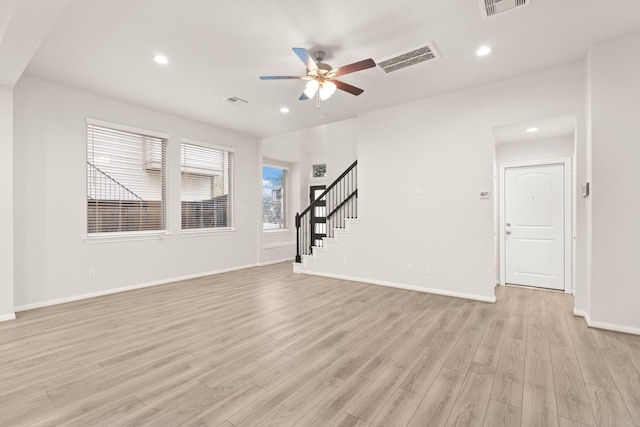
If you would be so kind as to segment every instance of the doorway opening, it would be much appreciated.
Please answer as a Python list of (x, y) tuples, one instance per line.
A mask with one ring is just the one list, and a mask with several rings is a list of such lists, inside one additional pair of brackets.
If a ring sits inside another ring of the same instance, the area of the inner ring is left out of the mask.
[(572, 279), (573, 275), (574, 195), (572, 190), (575, 186), (575, 177), (573, 167), (575, 163), (575, 116), (566, 116), (557, 118), (538, 120), (506, 126), (496, 127), (494, 131), (495, 165), (495, 205), (496, 278), (498, 283), (561, 290), (568, 293), (573, 293)]

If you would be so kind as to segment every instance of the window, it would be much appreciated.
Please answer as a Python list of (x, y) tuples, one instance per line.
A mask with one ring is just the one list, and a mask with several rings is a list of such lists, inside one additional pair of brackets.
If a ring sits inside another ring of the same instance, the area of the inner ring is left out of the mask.
[(312, 166), (312, 177), (317, 178), (326, 177), (326, 164), (318, 164)]
[(199, 143), (184, 140), (181, 144), (181, 195), (182, 229), (215, 229), (232, 227), (231, 218), (231, 193), (233, 154), (232, 149), (206, 146)]
[(92, 120), (87, 120), (87, 234), (156, 231), (165, 231), (165, 153), (168, 136)]
[(263, 166), (262, 173), (263, 222), (263, 230), (272, 230), (285, 229), (287, 225), (286, 209), (287, 205), (287, 189), (288, 169), (275, 166)]

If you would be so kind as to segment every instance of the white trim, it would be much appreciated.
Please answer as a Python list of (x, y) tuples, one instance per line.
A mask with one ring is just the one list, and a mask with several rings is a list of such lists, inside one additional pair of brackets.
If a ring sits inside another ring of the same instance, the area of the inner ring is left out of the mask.
[(576, 316), (586, 318), (587, 316), (587, 315), (586, 311), (580, 310), (574, 307), (573, 311), (573, 315)]
[(572, 220), (573, 216), (572, 175), (572, 157), (564, 157), (562, 158), (556, 158), (539, 160), (503, 163), (499, 163), (500, 204), (498, 216), (499, 237), (500, 247), (500, 277), (499, 282), (503, 287), (506, 283), (506, 258), (504, 214), (505, 206), (505, 169), (512, 168), (535, 166), (541, 166), (562, 164), (564, 168), (564, 215), (565, 219), (564, 230), (564, 267), (565, 271), (564, 278), (564, 293), (573, 294), (572, 272), (573, 268), (573, 236)]
[(266, 266), (283, 263), (285, 262), (289, 262), (295, 259), (293, 258), (295, 257), (288, 257), (290, 258), (286, 258), (272, 261), (264, 262), (259, 262), (257, 265), (260, 267)]
[(199, 146), (205, 148), (216, 149), (214, 150), (224, 151), (228, 152), (235, 153), (235, 148), (224, 146), (218, 145), (211, 143), (203, 141), (195, 140), (187, 138), (180, 138), (180, 142), (182, 143)]
[(85, 118), (87, 124), (104, 127), (127, 132), (166, 139), (168, 141), (170, 138), (170, 134), (149, 130), (139, 128), (101, 120), (88, 117)]
[(295, 246), (297, 242), (293, 241), (290, 241), (292, 242), (285, 242), (269, 244), (262, 245), (261, 248), (263, 250), (273, 249), (287, 247)]
[(8, 313), (10, 314), (0, 315), (0, 322), (2, 322), (14, 320), (16, 319), (15, 313)]
[(262, 229), (262, 232), (265, 234), (270, 234), (287, 233), (291, 231), (291, 229), (289, 228), (285, 228), (283, 229)]
[(88, 244), (121, 242), (147, 240), (157, 240), (155, 239), (163, 240), (171, 237), (171, 234), (165, 231), (151, 231), (149, 232), (114, 233), (98, 233), (89, 235), (84, 238), (84, 242)]
[(600, 329), (631, 334), (640, 336), (640, 328), (631, 327), (629, 326), (616, 324), (605, 322), (594, 321), (590, 319), (589, 315), (584, 311), (574, 308), (573, 313), (576, 316), (584, 318), (587, 325), (592, 328)]
[[(469, 294), (432, 288), (428, 288), (416, 286), (384, 281), (370, 279), (350, 276), (337, 274), (309, 271), (310, 270), (301, 270), (300, 273), (311, 275), (350, 281), (358, 282), (375, 285), (395, 288), (399, 289), (415, 291), (446, 296), (473, 300), (490, 303), (495, 303), (497, 299), (495, 297), (487, 297), (473, 294)], [(294, 262), (294, 273), (296, 266)]]
[(135, 285), (128, 286), (90, 293), (84, 294), (37, 303), (20, 306), (13, 309), (17, 312), (56, 305), (71, 302), (102, 296), (133, 290), (171, 283), (186, 280), (225, 273), (255, 267), (259, 265), (256, 263), (208, 272), (200, 273), (167, 279)]
[(236, 231), (236, 229), (232, 227), (221, 227), (217, 229), (215, 228), (194, 229), (190, 229), (182, 230), (180, 234), (180, 238), (203, 237), (207, 236), (218, 235), (234, 234)]
[(262, 165), (261, 169), (266, 166), (267, 167), (285, 170), (289, 171), (291, 167), (291, 163), (282, 161), (274, 160), (267, 158), (263, 158), (262, 161)]

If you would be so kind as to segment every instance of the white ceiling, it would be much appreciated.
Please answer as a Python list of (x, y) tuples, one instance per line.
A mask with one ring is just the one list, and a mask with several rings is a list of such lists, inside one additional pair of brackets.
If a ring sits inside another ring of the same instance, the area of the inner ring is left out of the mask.
[[(226, 2), (207, 0), (68, 0), (62, 12), (41, 6), (52, 0), (17, 0), (31, 5), (35, 15), (48, 14), (52, 26), (26, 67), (26, 74), (260, 137), (270, 136), (356, 116), (360, 113), (585, 59), (589, 46), (640, 31), (640, 0), (532, 0), (528, 6), (488, 19), (482, 17), (478, 0), (419, 1), (415, 0), (363, 0), (308, 2), (297, 0), (242, 0)], [(297, 80), (261, 81), (259, 75), (303, 75), (306, 69), (290, 48), (302, 47), (312, 51), (321, 48), (327, 52), (326, 62), (336, 67), (367, 58), (378, 61), (423, 45), (432, 41), (442, 58), (390, 74), (375, 68), (344, 76), (341, 80), (366, 90), (358, 97), (339, 91), (317, 111), (314, 101), (297, 101), (305, 82)], [(246, 106), (227, 105), (221, 100), (235, 95), (250, 101)], [(493, 53), (480, 59), (473, 53), (482, 44), (492, 45)], [(156, 53), (164, 53), (172, 62), (160, 67), (151, 60)], [(32, 34), (32, 28), (14, 25), (12, 34)], [(284, 116), (278, 110), (287, 105), (292, 112)]]
[[(494, 127), (494, 141), (496, 145), (507, 143), (522, 142), (563, 137), (574, 137), (576, 124), (576, 116), (563, 116), (543, 119), (537, 119), (521, 123)], [(527, 129), (538, 129), (534, 132), (527, 132)]]

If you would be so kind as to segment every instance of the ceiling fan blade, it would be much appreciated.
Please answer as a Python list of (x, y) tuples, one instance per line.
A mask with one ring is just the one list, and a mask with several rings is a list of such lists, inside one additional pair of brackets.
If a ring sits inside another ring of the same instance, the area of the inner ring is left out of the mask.
[(303, 92), (299, 98), (299, 100), (303, 101), (306, 100), (311, 99)]
[(260, 76), (260, 79), (263, 80), (269, 80), (288, 79), (302, 79), (305, 77), (297, 76)]
[(364, 90), (343, 82), (336, 80), (332, 80), (336, 85), (337, 88), (357, 96), (363, 93), (365, 91)]
[(337, 69), (332, 71), (331, 75), (336, 77), (339, 76), (359, 71), (366, 69), (375, 67), (377, 65), (373, 59), (366, 59), (361, 61), (360, 61), (344, 66), (340, 67)]
[(294, 53), (298, 56), (305, 65), (308, 70), (316, 70), (318, 69), (317, 64), (313, 58), (309, 54), (306, 49), (302, 48), (297, 48), (293, 48)]

